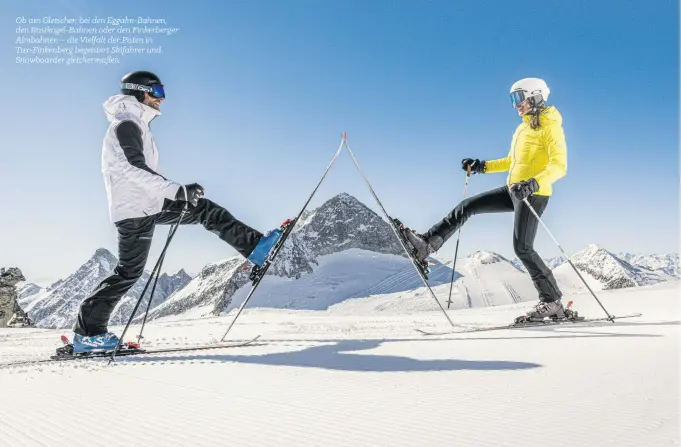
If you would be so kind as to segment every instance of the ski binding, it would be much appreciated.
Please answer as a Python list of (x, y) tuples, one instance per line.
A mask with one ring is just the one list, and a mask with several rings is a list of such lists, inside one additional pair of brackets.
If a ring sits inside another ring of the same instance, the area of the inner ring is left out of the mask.
[(427, 261), (417, 261), (416, 257), (416, 249), (408, 240), (404, 234), (405, 231), (411, 231), (410, 229), (406, 228), (400, 220), (396, 218), (391, 218), (393, 225), (397, 228), (399, 236), (404, 246), (409, 249), (409, 255), (420, 272), (427, 281), (430, 271), (429, 264)]
[(282, 246), (295, 225), (296, 219), (287, 219), (281, 224), (280, 229), (282, 235), (272, 248), (267, 258), (262, 266), (253, 265), (249, 277), (253, 284), (257, 283), (261, 280), (267, 269)]

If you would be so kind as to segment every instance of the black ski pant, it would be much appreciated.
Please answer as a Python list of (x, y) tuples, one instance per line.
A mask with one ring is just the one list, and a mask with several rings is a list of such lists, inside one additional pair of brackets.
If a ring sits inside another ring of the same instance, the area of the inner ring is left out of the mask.
[[(524, 202), (516, 199), (510, 194), (508, 187), (504, 186), (473, 196), (462, 201), (444, 218), (430, 229), (424, 236), (428, 238), (434, 235), (439, 235), (446, 242), (472, 215), (487, 213), (514, 212), (513, 245), (515, 253), (527, 270), (539, 295), (539, 300), (545, 302), (551, 302), (559, 299), (562, 295), (552, 273), (535, 250), (533, 246), (539, 224), (538, 220)], [(539, 216), (543, 215), (550, 197), (533, 195), (527, 199)]]
[[(118, 231), (118, 263), (111, 275), (102, 281), (90, 295), (82, 302), (74, 329), (76, 333), (86, 336), (96, 335), (107, 332), (108, 320), (115, 307), (120, 300), (143, 274), (151, 245), (155, 226), (159, 224), (173, 224), (178, 221), (185, 202), (166, 200), (163, 209), (159, 214), (144, 217), (127, 219), (115, 223)], [(233, 247), (243, 256), (247, 258), (256, 246), (262, 234), (236, 219), (224, 208), (207, 199), (200, 199), (196, 207), (189, 206), (180, 224), (200, 224)]]

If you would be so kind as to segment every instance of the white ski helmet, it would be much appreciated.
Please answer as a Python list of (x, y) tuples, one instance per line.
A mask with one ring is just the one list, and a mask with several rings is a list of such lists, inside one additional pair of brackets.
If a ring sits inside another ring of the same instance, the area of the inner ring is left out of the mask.
[(511, 101), (514, 107), (521, 103), (527, 98), (531, 98), (531, 104), (535, 107), (541, 103), (547, 101), (550, 93), (550, 89), (544, 80), (539, 78), (525, 78), (514, 83), (511, 88), (510, 93)]

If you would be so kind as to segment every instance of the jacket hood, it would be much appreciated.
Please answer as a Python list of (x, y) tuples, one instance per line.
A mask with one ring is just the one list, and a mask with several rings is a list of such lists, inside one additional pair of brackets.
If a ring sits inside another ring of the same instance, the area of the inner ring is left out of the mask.
[(103, 107), (108, 120), (112, 122), (118, 119), (121, 119), (123, 115), (131, 115), (135, 116), (139, 119), (148, 124), (157, 116), (162, 114), (161, 112), (138, 101), (134, 96), (119, 94), (110, 97), (103, 103)]
[[(543, 125), (552, 125), (550, 124), (562, 125), (562, 116), (555, 106), (548, 106), (540, 113), (540, 123)], [(531, 115), (525, 115), (521, 118), (525, 123), (529, 125), (531, 119)]]

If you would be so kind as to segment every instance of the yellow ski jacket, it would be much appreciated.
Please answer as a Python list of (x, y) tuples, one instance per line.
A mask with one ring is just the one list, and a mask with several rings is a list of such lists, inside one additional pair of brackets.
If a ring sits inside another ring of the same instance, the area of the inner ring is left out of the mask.
[(485, 161), (485, 173), (508, 172), (507, 183), (508, 185), (533, 178), (537, 181), (539, 188), (535, 195), (552, 196), (552, 184), (567, 174), (567, 150), (561, 115), (553, 105), (544, 109), (540, 115), (540, 128), (532, 129), (530, 125), (531, 115), (522, 116), (523, 121), (517, 128), (514, 133), (509, 154), (504, 158), (489, 161)]

